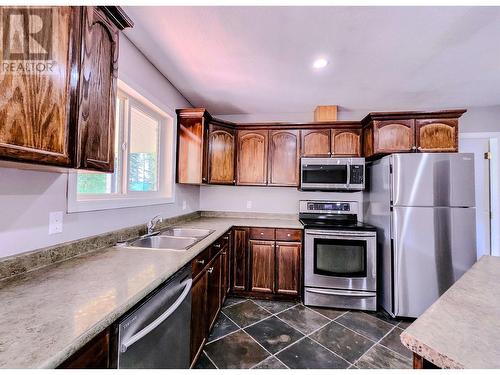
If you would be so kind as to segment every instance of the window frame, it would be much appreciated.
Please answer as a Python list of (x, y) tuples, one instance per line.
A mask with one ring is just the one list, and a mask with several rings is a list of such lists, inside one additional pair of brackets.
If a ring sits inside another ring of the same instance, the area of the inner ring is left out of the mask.
[[(124, 101), (119, 114), (121, 121), (117, 121), (120, 127), (114, 130), (119, 134), (118, 145), (119, 151), (118, 164), (119, 171), (117, 192), (102, 194), (77, 194), (77, 186), (78, 169), (68, 171), (67, 198), (67, 213), (134, 207), (163, 204), (171, 204), (175, 202), (175, 183), (173, 162), (175, 149), (174, 136), (175, 117), (172, 110), (163, 110), (124, 83), (118, 80), (117, 99)], [(128, 168), (130, 156), (128, 151), (130, 143), (131, 127), (130, 120), (132, 107), (158, 121), (159, 126), (157, 147), (158, 153), (157, 190), (148, 192), (129, 191), (129, 183)]]

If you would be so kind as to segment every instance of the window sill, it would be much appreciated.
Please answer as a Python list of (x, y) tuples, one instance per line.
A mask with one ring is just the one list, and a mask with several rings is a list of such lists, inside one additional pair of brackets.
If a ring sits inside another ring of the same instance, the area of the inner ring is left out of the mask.
[(174, 203), (174, 197), (129, 197), (125, 198), (121, 197), (104, 197), (101, 199), (97, 198), (76, 200), (68, 200), (67, 212), (70, 213), (84, 212), (114, 209), (138, 207), (154, 205), (169, 204)]

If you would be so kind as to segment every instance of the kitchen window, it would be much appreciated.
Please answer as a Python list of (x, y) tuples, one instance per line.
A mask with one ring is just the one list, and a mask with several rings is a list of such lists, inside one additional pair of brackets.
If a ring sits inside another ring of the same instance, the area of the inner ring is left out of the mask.
[(70, 171), (68, 181), (68, 212), (75, 212), (169, 203), (173, 203), (173, 117), (165, 112), (123, 83), (119, 82), (116, 102), (115, 127), (115, 148), (114, 173), (102, 173), (87, 171)]

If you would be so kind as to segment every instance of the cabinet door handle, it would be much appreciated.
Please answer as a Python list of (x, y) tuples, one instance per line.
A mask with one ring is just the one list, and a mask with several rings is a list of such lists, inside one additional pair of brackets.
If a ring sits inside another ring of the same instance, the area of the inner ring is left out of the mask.
[(224, 251), (220, 253), (223, 255), (225, 255), (228, 254)]
[(205, 260), (196, 260), (196, 263), (204, 265), (202, 264), (205, 264)]
[(412, 146), (411, 148), (412, 150), (416, 150), (416, 146)]
[(214, 267), (211, 267), (207, 269), (207, 271), (209, 274), (213, 274), (212, 273), (214, 269)]
[(221, 244), (217, 244), (213, 245), (215, 248), (220, 248), (221, 246)]
[(225, 240), (229, 240), (229, 237), (227, 236), (222, 238)]
[(419, 145), (418, 150), (421, 151), (422, 149), (421, 145), (420, 147)]

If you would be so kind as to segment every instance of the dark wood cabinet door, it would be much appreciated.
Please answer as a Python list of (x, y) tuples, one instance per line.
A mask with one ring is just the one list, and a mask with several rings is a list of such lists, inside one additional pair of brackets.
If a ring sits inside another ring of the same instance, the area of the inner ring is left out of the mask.
[(220, 252), (210, 264), (207, 269), (208, 278), (207, 301), (207, 307), (206, 311), (208, 322), (207, 331), (210, 331), (214, 324), (220, 309), (221, 305), (221, 257)]
[(105, 369), (110, 368), (110, 329), (109, 327), (100, 333), (81, 348), (69, 358), (62, 363), (58, 368), (67, 369)]
[(191, 363), (195, 360), (199, 354), (205, 342), (206, 337), (208, 333), (207, 326), (207, 312), (206, 307), (207, 301), (207, 297), (208, 275), (206, 271), (203, 271), (198, 278), (194, 280), (191, 292), (191, 346)]
[(232, 289), (235, 291), (243, 291), (247, 289), (247, 268), (248, 264), (247, 260), (248, 256), (248, 228), (236, 228), (233, 230), (232, 267)]
[(331, 153), (330, 138), (330, 129), (304, 129), (300, 131), (301, 137), (301, 155), (305, 157), (329, 157)]
[(177, 165), (177, 182), (185, 184), (202, 184), (203, 147), (204, 139), (204, 117), (180, 113), (177, 120), (178, 124)]
[[(0, 83), (0, 158), (64, 166), (70, 166), (72, 162), (72, 152), (70, 135), (73, 131), (73, 114), (76, 95), (77, 77), (71, 75), (74, 70), (78, 71), (78, 45), (80, 26), (80, 7), (52, 7), (44, 9), (25, 7), (8, 8), (4, 6), (1, 10), (4, 18), (9, 17), (9, 13), (16, 15), (16, 19), (25, 20), (26, 26), (30, 16), (38, 16), (43, 20), (49, 17), (53, 22), (45, 24), (37, 36), (40, 46), (53, 46), (49, 52), (50, 62), (44, 63), (45, 57), (40, 57), (42, 70), (36, 70), (26, 74), (21, 74), (14, 68), (19, 64), (13, 64), (13, 69), (2, 73)], [(29, 59), (30, 50), (17, 55), (4, 50), (3, 58), (5, 65), (16, 60)], [(4, 43), (9, 42), (4, 34)], [(51, 29), (57, 25), (57, 32)], [(25, 49), (30, 48), (26, 44)]]
[(348, 156), (357, 157), (361, 156), (361, 129), (333, 129), (331, 135), (331, 148), (333, 156)]
[(116, 85), (118, 69), (118, 52), (119, 30), (98, 7), (84, 7), (82, 34), (80, 77), (79, 81), (78, 119), (77, 123), (78, 131), (76, 167), (81, 168), (109, 172), (113, 172), (114, 166), (114, 148)]
[(414, 150), (415, 143), (414, 124), (415, 120), (411, 119), (407, 119), (403, 120), (395, 120), (373, 121), (374, 154), (379, 154), (401, 152), (408, 152)]
[(228, 246), (225, 246), (221, 251), (221, 256), (220, 254), (221, 262), (221, 274), (220, 295), (221, 295), (220, 300), (220, 306), (221, 308), (225, 300), (227, 292), (228, 278), (229, 278), (228, 269), (229, 256), (228, 251), (229, 251)]
[(231, 283), (232, 277), (231, 273), (232, 269), (233, 249), (232, 232), (230, 230), (229, 232), (225, 234), (228, 239), (227, 252), (227, 259), (226, 272), (227, 276), (226, 285), (226, 291), (225, 295), (229, 294), (231, 287)]
[(276, 242), (276, 294), (299, 295), (300, 291), (301, 275), (301, 243), (297, 242)]
[(275, 241), (266, 241), (250, 240), (251, 277), (251, 292), (257, 292), (274, 293), (275, 264)]
[(458, 152), (458, 119), (417, 119), (415, 124), (416, 142), (417, 150), (423, 152)]
[(298, 186), (299, 182), (300, 139), (299, 130), (272, 130), (269, 136), (269, 175), (268, 184), (278, 186)]
[(239, 130), (238, 132), (237, 153), (238, 157), (237, 170), (237, 185), (267, 185), (267, 179), (268, 145), (268, 140), (269, 130)]
[(209, 129), (208, 144), (209, 142), (209, 154), (208, 158), (209, 168), (209, 183), (214, 184), (235, 184), (235, 164), (235, 130), (227, 127), (210, 124)]

